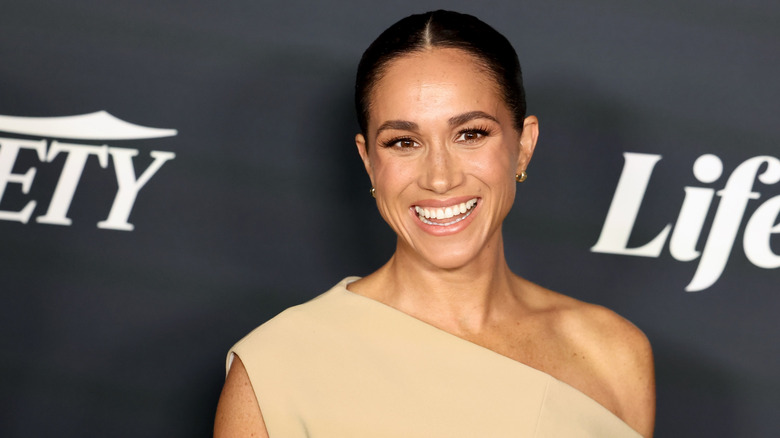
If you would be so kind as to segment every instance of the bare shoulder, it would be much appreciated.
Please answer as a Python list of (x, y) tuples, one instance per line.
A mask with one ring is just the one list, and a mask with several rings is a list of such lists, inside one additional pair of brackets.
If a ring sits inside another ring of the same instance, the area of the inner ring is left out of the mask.
[(568, 323), (580, 330), (574, 331), (578, 344), (582, 345), (585, 351), (592, 352), (594, 369), (612, 391), (618, 403), (617, 414), (630, 425), (645, 436), (652, 436), (655, 416), (655, 385), (653, 356), (651, 346), (645, 334), (629, 321), (605, 307), (583, 303), (579, 312), (575, 312)]
[(229, 371), (219, 400), (215, 419), (214, 438), (227, 437), (250, 437), (267, 438), (268, 434), (263, 419), (257, 400), (248, 375), (244, 366), (239, 357), (235, 356)]
[(653, 358), (650, 344), (644, 333), (633, 324), (613, 311), (601, 306), (583, 302), (536, 285), (532, 285), (539, 309), (548, 331), (560, 347), (558, 359), (567, 364), (557, 369), (558, 378), (587, 394), (609, 409), (644, 436), (652, 436), (655, 414), (655, 384)]

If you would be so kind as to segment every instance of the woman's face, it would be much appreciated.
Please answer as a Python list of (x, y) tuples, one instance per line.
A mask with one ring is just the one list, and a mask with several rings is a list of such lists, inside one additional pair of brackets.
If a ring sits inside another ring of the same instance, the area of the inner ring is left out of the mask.
[(367, 138), (358, 133), (356, 143), (376, 193), (379, 212), (399, 237), (397, 252), (404, 252), (442, 269), (459, 268), (501, 249), (501, 224), (511, 208), (515, 194), (515, 174), (525, 169), (532, 155), (538, 132), (536, 117), (526, 118), (522, 136), (513, 125), (513, 118), (490, 74), (482, 69), (473, 56), (458, 49), (434, 49), (403, 56), (390, 62), (383, 77), (375, 84), (370, 103)]

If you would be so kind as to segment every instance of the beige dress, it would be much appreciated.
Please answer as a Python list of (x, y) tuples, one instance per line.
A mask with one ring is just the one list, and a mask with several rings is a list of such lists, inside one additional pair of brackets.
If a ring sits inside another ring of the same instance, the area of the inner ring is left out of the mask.
[(240, 357), (246, 368), (271, 438), (426, 437), (640, 437), (638, 433), (605, 408), (579, 391), (547, 374), (441, 330), (379, 302), (348, 291), (346, 285), (357, 278), (351, 277), (344, 280), (327, 292), (304, 304), (290, 308), (253, 331), (234, 346), (228, 356), (228, 369), (234, 353)]

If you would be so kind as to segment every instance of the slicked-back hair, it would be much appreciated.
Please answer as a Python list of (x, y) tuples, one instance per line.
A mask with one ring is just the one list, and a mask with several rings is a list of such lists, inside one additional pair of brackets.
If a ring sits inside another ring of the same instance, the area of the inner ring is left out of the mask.
[(493, 78), (503, 96), (504, 101), (512, 113), (515, 127), (520, 133), (526, 113), (526, 105), (520, 64), (515, 50), (506, 38), (490, 26), (473, 16), (445, 10), (438, 10), (420, 14), (412, 15), (402, 19), (385, 30), (365, 51), (358, 66), (355, 87), (355, 105), (359, 124), (362, 134), (366, 136), (372, 92), (391, 61), (402, 56), (435, 48), (449, 48), (461, 50), (471, 55)]

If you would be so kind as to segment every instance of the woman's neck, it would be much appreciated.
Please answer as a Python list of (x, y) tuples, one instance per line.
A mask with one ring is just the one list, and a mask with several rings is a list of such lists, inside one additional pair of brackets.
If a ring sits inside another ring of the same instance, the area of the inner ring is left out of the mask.
[(476, 333), (512, 301), (516, 301), (513, 289), (515, 276), (509, 269), (504, 256), (502, 243), (499, 238), (497, 245), (485, 250), (473, 260), (457, 268), (443, 269), (421, 260), (417, 253), (399, 247), (389, 261), (373, 275), (366, 294), (397, 309), (449, 331)]

